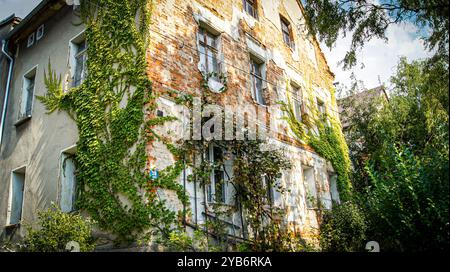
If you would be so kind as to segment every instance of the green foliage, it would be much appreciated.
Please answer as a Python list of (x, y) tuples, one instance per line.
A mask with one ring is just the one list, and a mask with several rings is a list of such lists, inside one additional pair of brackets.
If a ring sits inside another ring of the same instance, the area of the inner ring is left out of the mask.
[(331, 163), (337, 175), (337, 185), (341, 200), (346, 201), (352, 199), (352, 184), (350, 179), (351, 171), (351, 163), (348, 149), (339, 121), (329, 115), (326, 120), (317, 119), (316, 124), (318, 134), (311, 130), (310, 131), (308, 143), (312, 146), (317, 153)]
[(351, 168), (351, 162), (349, 157), (347, 144), (341, 128), (340, 122), (334, 116), (330, 115), (321, 116), (316, 108), (311, 108), (312, 115), (303, 114), (301, 122), (296, 118), (291, 101), (289, 99), (287, 103), (281, 103), (281, 108), (285, 114), (285, 119), (296, 136), (298, 140), (302, 141), (308, 144), (322, 157), (331, 163), (338, 176), (337, 183), (340, 194), (342, 200), (350, 200), (352, 192), (352, 186), (350, 178)]
[(380, 242), (384, 250), (421, 251), (446, 250), (449, 246), (449, 185), (448, 178), (449, 174), (448, 159), (438, 155), (424, 160), (416, 156), (407, 148), (400, 150), (393, 146), (382, 160), (377, 161), (377, 167), (374, 166), (374, 162), (367, 168), (373, 185), (368, 189), (365, 208), (371, 226), (370, 231), (370, 237)]
[(340, 34), (352, 36), (352, 43), (344, 59), (345, 67), (350, 68), (356, 64), (356, 51), (373, 38), (378, 38), (387, 40), (386, 31), (389, 25), (405, 22), (410, 22), (421, 28), (429, 28), (429, 32), (425, 30), (423, 34), (427, 45), (431, 51), (436, 49), (437, 55), (444, 55), (448, 56), (449, 28), (449, 21), (448, 17), (449, 7), (448, 1), (442, 0), (395, 0), (375, 2), (371, 1), (348, 0), (305, 0), (303, 2), (306, 12), (309, 27), (313, 35), (317, 34), (320, 40), (325, 42), (327, 46), (331, 48), (338, 39)]
[(74, 241), (78, 243), (82, 252), (92, 251), (95, 245), (94, 240), (91, 234), (92, 230), (93, 222), (85, 219), (80, 215), (72, 213), (64, 213), (55, 206), (46, 210), (38, 212), (38, 223), (40, 227), (38, 230), (28, 227), (27, 229), (28, 233), (23, 242), (21, 251), (32, 252), (63, 252), (67, 251), (66, 246), (68, 242)]
[(367, 235), (369, 239), (379, 241), (382, 250), (403, 251), (449, 250), (449, 220), (448, 216), (449, 198), (449, 165), (448, 88), (448, 73), (448, 60), (416, 61), (409, 63), (403, 58), (399, 63), (397, 73), (392, 77), (393, 89), (389, 101), (376, 99), (371, 102), (355, 103), (349, 120), (352, 126), (347, 135), (349, 142), (358, 142), (359, 144), (350, 145), (351, 158), (356, 172), (353, 176), (353, 184), (358, 184), (358, 203), (365, 213), (368, 224)]
[(322, 223), (320, 227), (320, 245), (323, 251), (340, 252), (338, 251), (349, 252), (354, 252), (363, 251), (366, 242), (367, 223), (363, 213), (357, 205), (350, 202), (345, 202), (338, 205), (333, 205), (332, 211), (325, 211)]
[(87, 76), (82, 84), (63, 95), (60, 84), (50, 66), (46, 79), (47, 95), (40, 98), (50, 113), (57, 109), (72, 112), (79, 131), (76, 159), (78, 168), (77, 180), (79, 192), (79, 197), (76, 204), (78, 208), (88, 212), (98, 223), (101, 228), (116, 234), (118, 242), (129, 242), (140, 236), (160, 234), (166, 237), (177, 222), (176, 213), (166, 209), (164, 201), (157, 197), (156, 192), (158, 188), (173, 190), (185, 201), (182, 190), (174, 181), (182, 171), (180, 165), (164, 169), (159, 180), (151, 181), (144, 171), (147, 166), (147, 158), (146, 145), (155, 140), (163, 140), (153, 131), (152, 127), (174, 119), (170, 118), (154, 119), (146, 119), (143, 113), (154, 108), (151, 84), (146, 72), (147, 65), (146, 58), (148, 28), (150, 21), (149, 2), (145, 0), (114, 1), (110, 0), (92, 1), (82, 1), (80, 16), (86, 26), (85, 35), (87, 42)]

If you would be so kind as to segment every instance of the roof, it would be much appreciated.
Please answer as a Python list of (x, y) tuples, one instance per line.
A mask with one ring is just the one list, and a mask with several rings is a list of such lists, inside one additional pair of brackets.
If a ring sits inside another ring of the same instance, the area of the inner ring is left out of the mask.
[(16, 17), (15, 14), (11, 14), (11, 15), (1, 21), (0, 22), (0, 28), (6, 25), (11, 24), (15, 24), (19, 23), (22, 19), (20, 17)]
[(60, 9), (65, 4), (65, 0), (42, 0), (16, 27), (11, 31), (8, 34), (5, 38), (6, 39), (16, 38), (20, 38), (20, 33), (21, 33), (34, 23), (44, 20), (45, 18), (44, 14), (48, 13), (52, 13)]

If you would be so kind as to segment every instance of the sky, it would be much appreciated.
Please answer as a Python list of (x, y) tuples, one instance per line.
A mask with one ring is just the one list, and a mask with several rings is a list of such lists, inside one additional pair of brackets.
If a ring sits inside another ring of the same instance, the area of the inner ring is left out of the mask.
[[(343, 58), (350, 47), (351, 39), (351, 34), (345, 38), (341, 38), (331, 50), (324, 45), (321, 45), (330, 67), (333, 72), (336, 76), (336, 80), (341, 86), (350, 86), (350, 75), (352, 71), (358, 80), (362, 80), (366, 88), (373, 88), (379, 86), (381, 82), (389, 86), (389, 80), (395, 69), (400, 56), (404, 56), (411, 60), (420, 59), (431, 55), (425, 49), (424, 44), (419, 35), (422, 31), (412, 24), (408, 23), (398, 25), (391, 25), (387, 32), (388, 42), (378, 39), (374, 39), (367, 43), (363, 49), (357, 55), (358, 61), (360, 61), (360, 65), (349, 71), (344, 71), (338, 63)], [(41, 0), (0, 0), (0, 20), (14, 13), (18, 16), (24, 18)], [(365, 64), (362, 69), (361, 63)]]

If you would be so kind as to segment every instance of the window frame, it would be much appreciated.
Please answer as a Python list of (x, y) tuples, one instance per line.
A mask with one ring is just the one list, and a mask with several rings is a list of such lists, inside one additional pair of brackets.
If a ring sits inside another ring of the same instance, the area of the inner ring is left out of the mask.
[[(305, 200), (307, 209), (317, 209), (318, 195), (316, 180), (315, 171), (314, 167), (309, 166), (305, 165), (302, 165), (301, 169), (302, 173), (302, 177), (303, 183), (305, 187)], [(309, 180), (306, 174), (311, 175), (312, 179), (313, 180)], [(313, 193), (313, 195), (310, 194)], [(313, 199), (308, 199), (311, 198)]]
[[(70, 211), (64, 211), (62, 205), (62, 190), (63, 184), (64, 166), (64, 162), (63, 157), (66, 156), (66, 158), (69, 158), (76, 155), (77, 146), (75, 145), (74, 145), (70, 147), (65, 149), (60, 152), (59, 161), (59, 174), (58, 195), (58, 204), (61, 210), (61, 211), (69, 213), (76, 211), (75, 207), (75, 203), (77, 196), (77, 185), (76, 174), (74, 173), (73, 195), (72, 196), (72, 206)], [(76, 172), (77, 167), (74, 161), (74, 166)]]
[(324, 101), (321, 99), (317, 97), (316, 98), (316, 104), (318, 111), (320, 115), (320, 118), (325, 118), (327, 113), (327, 109)]
[[(215, 203), (228, 204), (227, 197), (228, 197), (227, 190), (228, 190), (226, 175), (224, 167), (225, 162), (224, 160), (222, 165), (220, 165), (220, 169), (215, 169), (214, 166), (210, 178), (210, 182), (206, 189), (207, 198), (207, 203)], [(217, 145), (211, 144), (208, 149), (207, 158), (208, 161), (214, 164), (216, 163), (215, 148), (220, 150), (223, 156), (225, 151)], [(221, 196), (219, 200), (216, 196), (216, 192), (217, 186), (218, 181), (216, 180), (218, 171), (222, 174), (222, 178), (220, 186), (221, 186)]]
[[(258, 8), (257, 1), (258, 0), (243, 0), (243, 10), (249, 15), (256, 19), (258, 19), (258, 13), (257, 6)], [(250, 6), (253, 12), (251, 12), (246, 8)]]
[[(253, 98), (256, 103), (260, 105), (267, 106), (264, 89), (264, 82), (266, 81), (265, 76), (263, 71), (265, 63), (265, 62), (250, 54), (250, 66), (251, 86)], [(258, 89), (258, 79), (260, 82), (260, 89)], [(258, 91), (260, 92), (259, 97), (258, 95)]]
[(290, 48), (293, 50), (295, 48), (295, 44), (293, 36), (292, 28), (291, 24), (286, 18), (281, 15), (280, 16), (281, 30), (284, 43)]
[(45, 33), (45, 25), (43, 24), (41, 25), (40, 25), (36, 31), (36, 41), (38, 41), (43, 38), (43, 37)]
[[(205, 62), (201, 64), (204, 65), (204, 69), (207, 74), (214, 73), (220, 73), (221, 69), (220, 56), (220, 35), (214, 34), (213, 32), (202, 26), (199, 26), (197, 33), (197, 38), (199, 49), (199, 53), (200, 63), (204, 57)], [(210, 72), (209, 61), (210, 56), (212, 59), (211, 61), (213, 66), (214, 66), (214, 58), (217, 66), (213, 68)], [(212, 39), (214, 45), (208, 45), (208, 39)], [(211, 55), (208, 53), (211, 52)], [(203, 48), (203, 53), (202, 51)]]
[[(22, 221), (23, 217), (23, 211), (25, 199), (26, 175), (26, 165), (24, 165), (19, 167), (12, 170), (10, 176), (8, 203), (7, 210), (6, 223), (6, 227), (20, 225)], [(23, 179), (22, 198), (20, 208), (20, 214), (19, 218), (17, 222), (11, 222), (11, 217), (13, 213), (14, 190), (14, 175), (17, 174), (23, 174)]]
[(291, 82), (290, 86), (292, 95), (294, 102), (293, 100), (294, 113), (296, 117), (297, 121), (301, 122), (303, 118), (302, 119), (303, 99), (303, 92), (302, 87), (296, 84)]
[[(78, 34), (70, 40), (69, 45), (69, 54), (70, 58), (69, 59), (71, 82), (71, 86), (72, 88), (80, 86), (86, 78), (87, 74), (87, 61), (88, 55), (87, 57), (88, 44), (87, 40), (85, 36), (85, 30), (84, 30)], [(77, 73), (77, 65), (79, 57), (83, 57), (83, 67), (81, 71), (80, 79), (76, 79)], [(79, 51), (80, 45), (81, 44), (85, 45), (84, 46), (83, 50)]]
[[(16, 124), (15, 122), (16, 127), (32, 117), (32, 116), (36, 86), (36, 78), (38, 70), (38, 65), (36, 65), (30, 69), (26, 72), (24, 74), (22, 78), (22, 89), (21, 94), (19, 111)], [(33, 88), (30, 90), (30, 86)], [(32, 82), (32, 85), (29, 83)]]

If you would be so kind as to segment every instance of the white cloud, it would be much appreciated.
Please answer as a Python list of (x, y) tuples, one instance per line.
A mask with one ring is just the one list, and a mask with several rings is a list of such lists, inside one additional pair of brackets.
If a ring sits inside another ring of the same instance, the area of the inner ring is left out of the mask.
[(351, 72), (353, 71), (358, 80), (362, 80), (366, 88), (372, 88), (380, 85), (379, 80), (383, 83), (389, 84), (390, 77), (395, 71), (398, 61), (401, 56), (405, 56), (410, 60), (424, 58), (432, 54), (425, 49), (423, 40), (420, 39), (419, 30), (416, 26), (410, 23), (401, 23), (403, 24), (391, 25), (388, 29), (386, 33), (389, 42), (379, 39), (374, 39), (365, 44), (364, 48), (356, 54), (359, 62), (364, 64), (364, 66), (359, 65), (349, 71), (344, 71), (342, 66), (337, 63), (342, 60), (350, 47), (351, 41), (351, 35), (347, 35), (347, 37), (339, 39), (334, 48), (330, 49), (323, 44), (321, 46), (327, 58), (328, 63), (336, 76), (336, 81), (344, 85), (349, 86)]

